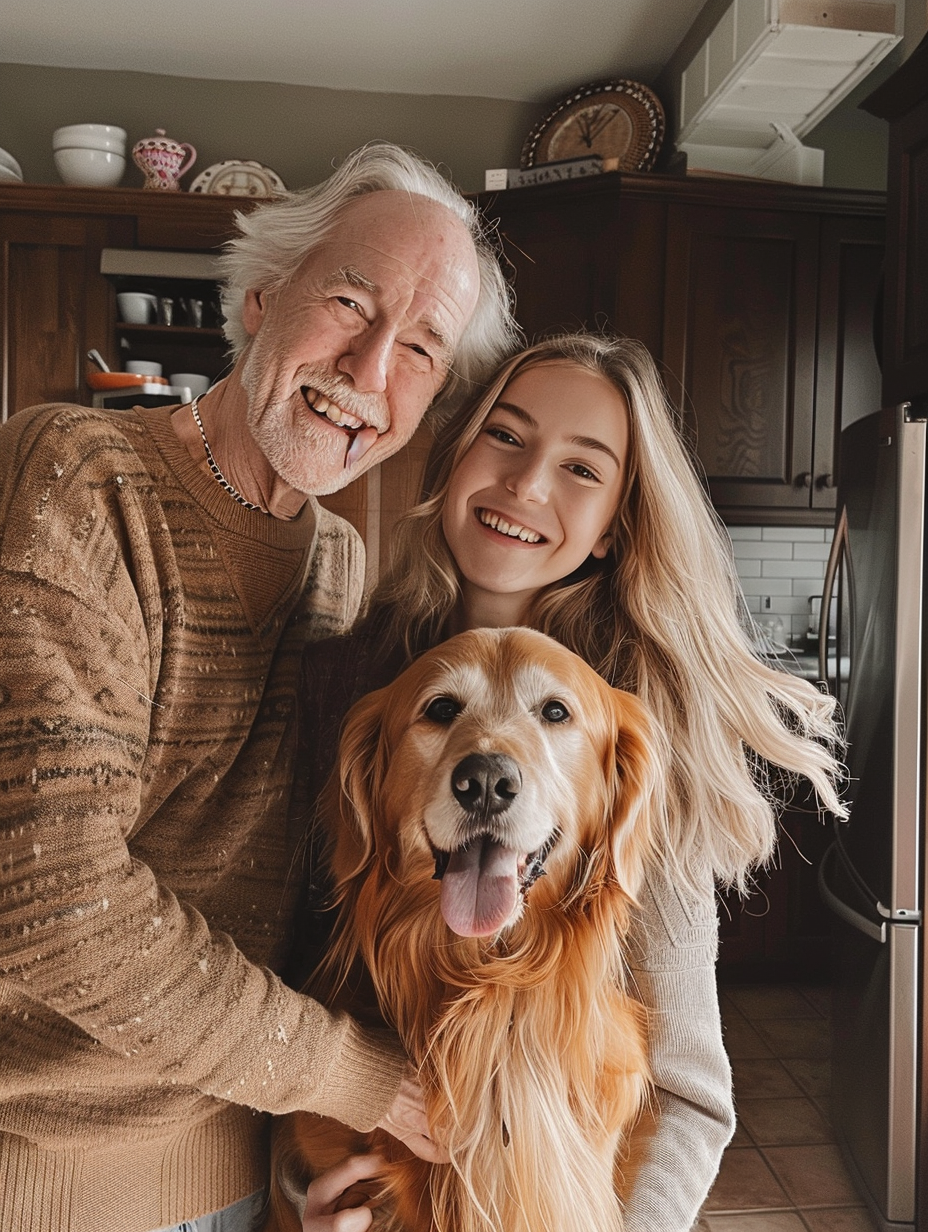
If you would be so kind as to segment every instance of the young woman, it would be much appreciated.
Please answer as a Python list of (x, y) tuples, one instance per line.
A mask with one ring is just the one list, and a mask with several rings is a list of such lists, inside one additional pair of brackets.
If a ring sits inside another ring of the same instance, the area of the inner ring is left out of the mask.
[[(639, 995), (651, 1011), (650, 1057), (659, 1092), (660, 1119), (626, 1211), (627, 1232), (686, 1232), (693, 1224), (734, 1128), (730, 1070), (722, 1043), (714, 970), (717, 947), (716, 884), (747, 889), (752, 871), (770, 858), (776, 845), (778, 807), (768, 780), (808, 777), (824, 809), (842, 817), (834, 701), (804, 681), (771, 668), (754, 653), (751, 629), (725, 535), (700, 486), (647, 350), (634, 341), (571, 334), (541, 342), (507, 361), (480, 400), (464, 408), (439, 433), (426, 470), (426, 498), (398, 523), (390, 572), (374, 593), (366, 619), (353, 636), (309, 647), (304, 666), (309, 800), (332, 765), (340, 721), (353, 700), (388, 681), (417, 654), (456, 632), (478, 626), (530, 625), (558, 639), (583, 657), (612, 684), (635, 693), (648, 705), (662, 731), (667, 769), (660, 808), (660, 857), (651, 867), (633, 930), (631, 967)], [(307, 1232), (340, 1228), (326, 1186), (311, 1188)]]

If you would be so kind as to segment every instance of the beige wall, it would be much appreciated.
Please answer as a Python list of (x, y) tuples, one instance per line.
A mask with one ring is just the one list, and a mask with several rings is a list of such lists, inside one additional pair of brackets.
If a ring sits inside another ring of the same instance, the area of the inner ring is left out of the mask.
[[(465, 191), (482, 190), (486, 168), (518, 165), (522, 141), (547, 109), (538, 105), (493, 99), (341, 91), (258, 82), (217, 81), (128, 72), (76, 70), (0, 63), (0, 145), (19, 161), (28, 182), (59, 183), (52, 159), (51, 135), (58, 126), (81, 122), (115, 123), (127, 129), (130, 145), (158, 128), (198, 149), (198, 160), (184, 181), (185, 187), (203, 169), (224, 159), (255, 159), (273, 168), (289, 188), (303, 187), (325, 178), (333, 164), (367, 140), (381, 137), (412, 147), (430, 160), (447, 165), (455, 182)], [(886, 185), (886, 123), (858, 109), (858, 103), (882, 81), (925, 34), (928, 24), (924, 0), (907, 0), (905, 42), (805, 139), (806, 144), (825, 149), (825, 184), (834, 187), (880, 189)], [(695, 49), (707, 35), (731, 0), (709, 0), (655, 85), (672, 122), (674, 86)], [(130, 163), (123, 179), (124, 186), (142, 186), (141, 173)]]
[[(0, 64), (0, 145), (19, 161), (28, 182), (60, 183), (52, 160), (51, 139), (55, 128), (72, 123), (112, 123), (127, 129), (130, 144), (162, 127), (174, 139), (192, 144), (198, 151), (197, 162), (182, 183), (187, 187), (198, 171), (224, 159), (254, 159), (272, 168), (290, 189), (304, 187), (324, 179), (336, 162), (365, 141), (382, 137), (413, 148), (428, 159), (447, 165), (455, 182), (465, 191), (481, 191), (487, 167), (517, 166), (522, 142), (542, 113), (538, 105), (491, 99), (340, 91), (266, 83), (206, 80), (117, 71), (95, 71)], [(122, 185), (142, 187), (142, 174), (130, 161)]]

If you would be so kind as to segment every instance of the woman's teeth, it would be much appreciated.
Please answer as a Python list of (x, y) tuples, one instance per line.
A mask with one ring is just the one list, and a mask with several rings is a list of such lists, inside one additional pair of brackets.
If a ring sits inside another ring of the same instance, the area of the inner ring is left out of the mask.
[(490, 527), (500, 533), (513, 538), (517, 538), (524, 542), (533, 544), (541, 541), (543, 537), (536, 532), (517, 524), (511, 524), (497, 514), (481, 509), (478, 513), (478, 517), (482, 524)]
[(364, 421), (344, 411), (319, 391), (309, 387), (304, 387), (303, 392), (305, 400), (312, 410), (324, 416), (331, 422), (341, 428), (354, 431), (364, 427)]

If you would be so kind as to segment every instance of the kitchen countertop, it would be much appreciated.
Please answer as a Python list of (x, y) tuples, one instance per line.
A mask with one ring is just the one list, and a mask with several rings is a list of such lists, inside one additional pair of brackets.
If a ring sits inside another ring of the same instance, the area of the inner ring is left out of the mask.
[[(783, 654), (766, 656), (770, 666), (782, 669), (809, 681), (816, 682), (820, 680), (818, 654), (806, 652), (802, 647), (796, 647)], [(848, 656), (841, 656), (841, 674), (843, 679), (847, 679), (850, 665)], [(834, 653), (829, 651), (828, 673), (833, 677), (835, 664)]]

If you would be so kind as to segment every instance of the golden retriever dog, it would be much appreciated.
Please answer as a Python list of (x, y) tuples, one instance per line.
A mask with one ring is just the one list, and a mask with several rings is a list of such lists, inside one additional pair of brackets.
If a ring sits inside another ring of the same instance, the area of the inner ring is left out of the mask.
[(307, 989), (322, 1000), (348, 1009), (364, 1023), (395, 1028), (421, 1076), (432, 1130), (450, 1154), (451, 1164), (426, 1164), (383, 1131), (365, 1135), (313, 1114), (292, 1114), (276, 1123), (270, 1228), (280, 1232), (301, 1227), (295, 1208), (309, 1178), (352, 1151), (376, 1150), (390, 1161), (373, 1201), (377, 1232), (620, 1232), (621, 1194), (628, 1181), (628, 1136), (649, 1099), (644, 1010), (626, 991), (622, 942), (649, 845), (647, 817), (654, 772), (648, 717), (636, 698), (610, 687), (578, 657), (550, 638), (525, 628), (464, 632), (420, 657), (391, 686), (366, 696), (350, 710), (322, 817), (339, 916), (328, 958)]

